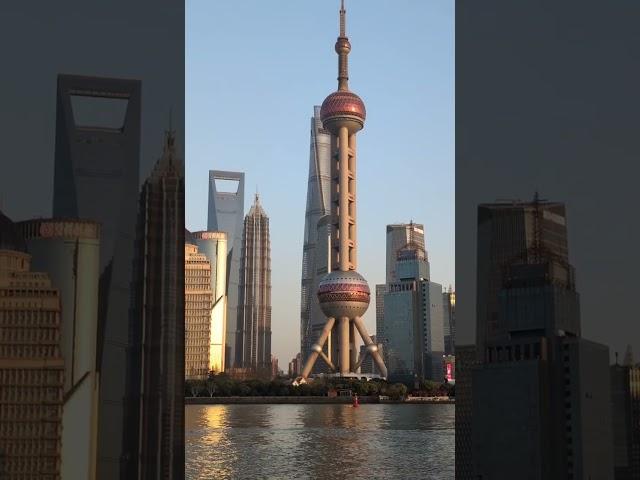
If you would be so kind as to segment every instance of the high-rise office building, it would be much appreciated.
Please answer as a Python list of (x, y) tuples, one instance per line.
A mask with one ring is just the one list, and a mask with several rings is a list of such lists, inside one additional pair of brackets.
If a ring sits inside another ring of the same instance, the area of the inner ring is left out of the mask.
[[(311, 122), (309, 168), (305, 217), (302, 269), (301, 290), (301, 354), (304, 362), (310, 353), (314, 339), (318, 337), (325, 323), (325, 318), (320, 308), (316, 293), (319, 281), (326, 272), (318, 273), (318, 267), (326, 267), (328, 260), (322, 253), (329, 251), (318, 246), (318, 242), (326, 242), (327, 238), (319, 227), (319, 219), (330, 214), (331, 174), (331, 135), (329, 131), (324, 129), (320, 117), (320, 106), (315, 106)], [(321, 365), (317, 364), (314, 368), (316, 372)]]
[(563, 204), (554, 202), (533, 201), (535, 202), (507, 202), (491, 204), (483, 204), (478, 207), (477, 260), (476, 340), (477, 352), (481, 361), (484, 357), (486, 342), (506, 338), (506, 326), (499, 320), (498, 303), (499, 292), (502, 287), (503, 270), (506, 265), (517, 262), (525, 263), (535, 261), (534, 257), (543, 254), (556, 259), (563, 264), (568, 264), (568, 252), (565, 208)]
[[(85, 219), (98, 222), (101, 226), (96, 367), (100, 377), (98, 443), (98, 470), (100, 478), (119, 478), (122, 452), (123, 426), (123, 400), (125, 393), (125, 377), (126, 353), (128, 344), (130, 292), (139, 180), (140, 132), (141, 112), (141, 86), (140, 81), (64, 75), (58, 76), (53, 205), (54, 218)], [(100, 119), (93, 116), (94, 112), (105, 113)]]
[(445, 355), (454, 355), (455, 351), (455, 306), (456, 300), (455, 293), (449, 285), (448, 290), (444, 291), (442, 305), (443, 303), (444, 325), (444, 343)]
[(235, 350), (237, 341), (236, 339), (238, 328), (237, 324), (240, 265), (240, 258), (242, 247), (242, 236), (244, 212), (244, 173), (212, 170), (209, 173), (209, 194), (207, 230), (227, 233), (227, 259), (226, 264), (227, 270), (226, 279), (227, 317), (225, 348), (225, 368), (233, 367), (237, 356)]
[[(580, 338), (579, 297), (575, 289), (574, 272), (567, 260), (566, 224), (563, 204), (543, 202), (536, 198), (530, 204), (480, 206), (478, 221), (478, 329), (486, 332), (478, 334), (478, 341), (483, 347), (482, 361), (472, 371), (472, 450), (473, 478), (518, 478), (525, 474), (530, 478), (613, 478), (613, 462), (609, 386), (608, 347)], [(480, 255), (485, 253), (498, 264), (494, 265)], [(486, 298), (492, 291), (496, 298)]]
[(131, 315), (130, 346), (127, 365), (127, 393), (125, 398), (127, 430), (124, 440), (123, 478), (152, 478), (183, 479), (185, 454), (184, 446), (185, 306), (184, 275), (185, 271), (184, 244), (185, 231), (184, 220), (184, 163), (176, 154), (174, 132), (166, 132), (164, 151), (142, 188), (139, 203)]
[(212, 270), (210, 262), (204, 254), (198, 251), (198, 246), (186, 242), (185, 247), (185, 278), (184, 282), (185, 304), (185, 378), (189, 380), (204, 379), (208, 378), (209, 370), (210, 332), (213, 297), (211, 286), (211, 278)]
[[(359, 359), (356, 343), (358, 333), (367, 347), (367, 354), (372, 356), (383, 376), (386, 377), (386, 368), (376, 345), (372, 343), (361, 317), (367, 310), (370, 300), (370, 289), (365, 279), (357, 273), (356, 206), (356, 135), (364, 126), (366, 111), (364, 103), (357, 95), (349, 90), (348, 58), (351, 48), (346, 32), (346, 12), (343, 1), (340, 11), (340, 33), (334, 48), (338, 56), (338, 90), (332, 93), (324, 100), (320, 112), (322, 124), (331, 134), (331, 226), (331, 252), (329, 256), (332, 265), (331, 272), (324, 276), (318, 286), (318, 296), (321, 309), (327, 318), (324, 327), (305, 364), (301, 376), (307, 379), (319, 355), (331, 370), (336, 371), (341, 375), (353, 374), (357, 371), (363, 359)], [(329, 354), (325, 353), (325, 345), (330, 339), (335, 339), (328, 350)]]
[(236, 365), (240, 368), (249, 369), (261, 376), (269, 376), (271, 372), (271, 272), (269, 220), (256, 195), (254, 202), (244, 221), (242, 244), (238, 314), (238, 328), (236, 352)]
[(457, 480), (477, 480), (474, 475), (472, 450), (473, 426), (472, 422), (473, 406), (472, 373), (477, 361), (477, 354), (475, 345), (456, 345), (455, 386), (456, 399), (455, 418), (455, 472)]
[(614, 451), (614, 462), (615, 480), (628, 480), (640, 478), (640, 365), (616, 365), (611, 366), (611, 390)]
[(211, 267), (210, 281), (212, 296), (212, 301), (210, 309), (209, 336), (209, 370), (217, 373), (225, 371), (225, 352), (227, 320), (227, 234), (223, 232), (200, 231), (191, 233), (193, 243), (198, 246), (198, 250), (207, 257)]
[(100, 234), (100, 227), (95, 221), (39, 219), (21, 222), (16, 225), (25, 239), (28, 250), (32, 256), (30, 265), (34, 270), (48, 273), (54, 285), (58, 288), (61, 304), (60, 325), (60, 348), (65, 367), (64, 374), (61, 463), (61, 477), (95, 479), (98, 432), (98, 405), (99, 377), (96, 370), (96, 359)]
[(424, 248), (418, 243), (409, 243), (399, 250), (393, 269), (396, 281), (387, 284), (387, 291), (384, 296), (384, 341), (385, 355), (388, 360), (389, 376), (399, 380), (412, 381), (415, 376), (442, 382), (442, 357), (444, 353), (442, 294), (442, 286), (429, 281), (429, 266)]
[[(376, 338), (379, 346), (383, 346), (387, 344), (386, 332), (384, 322), (384, 296), (387, 291), (387, 284), (376, 284), (375, 289), (375, 293), (376, 297), (375, 301), (376, 327)], [(384, 362), (388, 365), (387, 351), (385, 347), (382, 354)]]
[(59, 293), (45, 272), (31, 272), (31, 257), (27, 252), (24, 240), (11, 220), (0, 212), (0, 385), (0, 478), (14, 479), (23, 478), (41, 478), (60, 479), (62, 419), (64, 380), (64, 362), (60, 349), (60, 322), (61, 306)]
[[(409, 244), (415, 245), (419, 248), (426, 252), (424, 229), (423, 225), (411, 222), (407, 224), (394, 224), (386, 226), (386, 284), (399, 281), (396, 271), (397, 258), (399, 251)], [(429, 278), (430, 275), (428, 270), (424, 278)]]

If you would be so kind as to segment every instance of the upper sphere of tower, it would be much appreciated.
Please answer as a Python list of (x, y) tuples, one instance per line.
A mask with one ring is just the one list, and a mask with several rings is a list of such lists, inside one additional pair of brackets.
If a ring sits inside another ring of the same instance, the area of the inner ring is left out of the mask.
[(366, 115), (366, 111), (364, 103), (359, 96), (352, 92), (344, 90), (340, 90), (330, 94), (324, 101), (322, 105), (320, 114), (324, 127), (333, 133), (337, 135), (340, 128), (344, 126), (348, 128), (350, 134), (357, 132), (363, 128)]

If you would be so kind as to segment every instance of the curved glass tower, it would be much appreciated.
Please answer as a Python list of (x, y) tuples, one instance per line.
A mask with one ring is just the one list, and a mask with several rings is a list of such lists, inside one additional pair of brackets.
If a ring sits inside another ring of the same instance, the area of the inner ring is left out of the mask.
[[(301, 345), (300, 349), (302, 360), (305, 361), (310, 353), (313, 340), (318, 336), (324, 325), (325, 318), (319, 306), (318, 300), (315, 294), (320, 278), (327, 273), (328, 257), (327, 249), (320, 242), (327, 241), (326, 228), (323, 229), (319, 222), (323, 217), (330, 214), (329, 202), (331, 191), (331, 133), (324, 129), (320, 117), (320, 106), (315, 106), (311, 124), (309, 171), (305, 219), (301, 287)], [(313, 371), (320, 371), (318, 363)]]

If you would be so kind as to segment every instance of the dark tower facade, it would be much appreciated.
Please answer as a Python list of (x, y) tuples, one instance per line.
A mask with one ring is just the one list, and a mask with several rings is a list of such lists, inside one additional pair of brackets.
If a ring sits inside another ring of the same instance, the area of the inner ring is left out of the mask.
[[(537, 478), (542, 479), (613, 478), (613, 465), (609, 386), (608, 347), (581, 338), (579, 296), (575, 288), (574, 271), (568, 260), (566, 216), (564, 204), (540, 200), (537, 195), (532, 202), (488, 205), (480, 205), (478, 212), (478, 277), (477, 290), (479, 363), (472, 371), (472, 411), (470, 427), (455, 436), (471, 433), (472, 471), (464, 470), (461, 478)], [(456, 427), (463, 425), (456, 418)]]
[(123, 432), (123, 401), (125, 393), (125, 378), (126, 350), (128, 345), (130, 292), (139, 180), (140, 129), (141, 116), (141, 86), (140, 81), (66, 75), (60, 75), (58, 79), (53, 208), (53, 216), (58, 218), (87, 219), (101, 224), (99, 273), (98, 322), (96, 360), (100, 381), (99, 405), (98, 478), (119, 478)]
[(240, 274), (238, 315), (237, 320), (238, 328), (236, 354), (236, 364), (239, 368), (248, 369), (255, 372), (261, 376), (269, 376), (271, 372), (271, 276), (269, 220), (256, 195), (254, 203), (244, 221)]
[(184, 354), (184, 317), (184, 164), (176, 155), (173, 132), (167, 132), (162, 156), (143, 186), (140, 196), (134, 267), (133, 300), (131, 310), (130, 346), (127, 365), (127, 394), (125, 400), (127, 430), (124, 432), (123, 479), (184, 479)]

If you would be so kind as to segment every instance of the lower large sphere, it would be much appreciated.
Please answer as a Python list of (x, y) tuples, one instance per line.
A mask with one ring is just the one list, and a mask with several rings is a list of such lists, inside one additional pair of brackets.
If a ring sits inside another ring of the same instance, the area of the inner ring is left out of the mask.
[(370, 303), (370, 290), (367, 281), (358, 273), (354, 271), (333, 271), (325, 276), (320, 282), (318, 288), (318, 297), (321, 309), (326, 316), (335, 318), (346, 317), (352, 318), (364, 315)]

